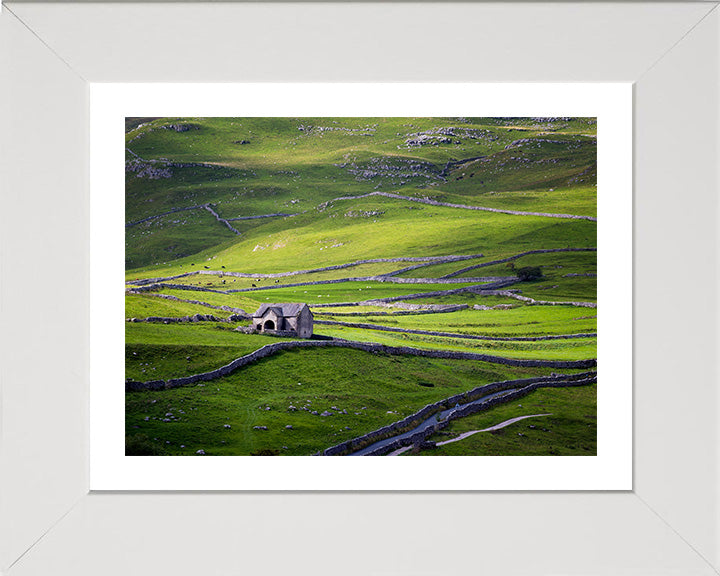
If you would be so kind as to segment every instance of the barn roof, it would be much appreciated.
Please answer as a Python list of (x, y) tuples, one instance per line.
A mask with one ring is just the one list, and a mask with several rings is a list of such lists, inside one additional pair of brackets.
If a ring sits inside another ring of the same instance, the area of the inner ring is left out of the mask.
[(267, 311), (271, 309), (279, 316), (286, 317), (295, 317), (299, 315), (303, 308), (307, 308), (307, 304), (303, 303), (263, 303), (260, 307), (253, 315), (253, 318), (258, 318), (264, 316)]

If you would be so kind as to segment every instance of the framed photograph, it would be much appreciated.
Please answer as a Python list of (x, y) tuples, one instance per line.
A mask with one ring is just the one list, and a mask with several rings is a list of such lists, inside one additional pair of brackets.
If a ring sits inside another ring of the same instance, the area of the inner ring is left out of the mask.
[[(397, 556), (415, 539), (396, 527), (429, 520), (437, 546), (469, 545), (481, 536), (484, 566), (499, 573), (712, 574), (717, 570), (717, 415), (715, 299), (718, 16), (712, 3), (516, 5), (363, 4), (63, 5), (16, 3), (3, 8), (4, 125), (2, 167), (8, 210), (3, 212), (3, 323), (3, 435), (2, 571), (9, 574), (95, 573), (111, 554), (131, 555), (109, 571), (169, 569), (183, 573), (223, 571), (236, 564), (237, 540), (254, 552), (244, 565), (268, 572), (318, 572), (296, 564), (312, 538), (329, 548), (327, 565), (341, 563), (348, 542), (372, 532), (378, 548), (348, 569), (349, 574), (435, 574), (472, 569), (471, 558)], [(184, 551), (172, 560), (143, 545), (150, 533), (163, 546), (177, 540), (190, 525), (206, 555)], [(453, 42), (403, 42), (393, 31), (401, 21), (407, 38), (421, 39), (448, 24)], [(505, 536), (535, 525), (522, 558)], [(570, 551), (548, 553), (560, 536)], [(129, 32), (150, 42), (120, 42)], [(377, 42), (362, 38), (371, 25)]]
[[(104, 84), (91, 92), (91, 222), (103, 223), (91, 231), (91, 423), (91, 489), (629, 489), (631, 485), (631, 308), (620, 285), (601, 278), (631, 277), (631, 91), (629, 85), (232, 85), (156, 86)], [(405, 456), (357, 463), (313, 456)], [(451, 456), (440, 473), (431, 458), (406, 466), (412, 456)], [(598, 358), (611, 385), (596, 388)], [(172, 100), (175, 113), (159, 117), (155, 112)], [(252, 456), (296, 456), (278, 462)], [(123, 274), (124, 294), (112, 285)], [(449, 111), (476, 107), (463, 117)]]

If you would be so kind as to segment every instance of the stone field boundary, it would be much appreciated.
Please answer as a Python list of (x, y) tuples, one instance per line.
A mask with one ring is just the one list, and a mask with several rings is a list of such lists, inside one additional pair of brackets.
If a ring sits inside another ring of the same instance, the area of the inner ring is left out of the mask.
[(334, 347), (355, 349), (377, 354), (417, 356), (433, 358), (474, 360), (520, 367), (543, 367), (563, 369), (579, 369), (596, 367), (597, 359), (591, 359), (572, 361), (516, 359), (477, 353), (421, 349), (409, 347), (397, 347), (371, 343), (341, 340), (303, 340), (268, 344), (217, 369), (207, 372), (179, 378), (141, 382), (126, 379), (125, 388), (127, 392), (146, 390), (161, 390), (175, 388), (212, 380), (226, 376), (240, 368), (261, 359), (285, 350), (300, 348)]
[[(432, 415), (447, 409), (454, 404), (461, 404), (443, 420), (420, 431), (413, 435), (382, 446), (367, 455), (383, 455), (402, 447), (422, 442), (436, 431), (445, 427), (454, 419), (465, 417), (521, 397), (539, 388), (546, 387), (557, 387), (580, 386), (596, 382), (597, 377), (596, 372), (585, 372), (572, 375), (557, 375), (504, 381), (487, 384), (428, 405), (403, 419), (359, 437), (346, 441), (326, 449), (317, 455), (349, 455), (375, 443), (415, 428)], [(477, 404), (471, 404), (476, 400), (490, 394), (516, 388), (514, 392)]]

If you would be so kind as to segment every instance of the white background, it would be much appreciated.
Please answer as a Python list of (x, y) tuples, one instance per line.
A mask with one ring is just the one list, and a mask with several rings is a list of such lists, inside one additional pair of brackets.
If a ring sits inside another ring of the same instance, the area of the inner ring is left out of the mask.
[[(193, 575), (261, 574), (422, 576), (476, 573), (510, 575), (715, 576), (720, 568), (720, 458), (718, 368), (718, 195), (720, 16), (715, 2), (566, 3), (280, 4), (5, 4), (0, 19), (0, 162), (0, 410), (0, 569), (11, 576), (160, 574)], [(88, 82), (235, 82), (336, 81), (506, 81), (633, 82), (634, 103), (634, 491), (615, 493), (402, 492), (382, 493), (88, 493), (89, 271)], [(670, 266), (673, 281), (658, 282), (658, 272)], [(47, 278), (55, 279), (49, 299)]]
[[(373, 84), (123, 85), (99, 84), (91, 92), (91, 489), (214, 490), (400, 490), (480, 490), (614, 490), (632, 488), (632, 306), (631, 297), (632, 271), (632, 115), (631, 85), (495, 84)], [(598, 456), (547, 457), (444, 457), (441, 464), (434, 458), (319, 458), (310, 456), (283, 458), (239, 456), (207, 457), (124, 457), (124, 295), (124, 161), (125, 155), (124, 122), (125, 116), (375, 116), (521, 116), (536, 117), (581, 116), (598, 118), (598, 373)]]

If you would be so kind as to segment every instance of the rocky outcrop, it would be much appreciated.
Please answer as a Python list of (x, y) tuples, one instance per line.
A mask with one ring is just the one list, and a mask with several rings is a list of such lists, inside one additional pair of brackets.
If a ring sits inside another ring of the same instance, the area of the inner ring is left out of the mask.
[(387, 181), (395, 185), (402, 185), (416, 179), (444, 181), (445, 179), (431, 162), (398, 158), (376, 157), (369, 159), (366, 163), (359, 165), (354, 162), (348, 162), (341, 164), (334, 165), (345, 169), (354, 176), (357, 181)]
[(483, 129), (476, 129), (464, 127), (440, 127), (406, 135), (405, 146), (409, 148), (418, 147), (426, 145), (453, 144), (451, 143), (461, 144), (463, 139), (468, 140), (481, 140), (487, 142), (492, 142), (497, 141), (499, 137), (489, 130)]
[(126, 161), (125, 168), (126, 173), (133, 173), (138, 178), (146, 178), (152, 180), (163, 178), (171, 178), (173, 173), (168, 164), (164, 163), (159, 163), (155, 161), (145, 161), (137, 159)]
[(350, 135), (370, 136), (376, 132), (378, 124), (356, 128), (352, 128), (340, 126), (320, 126), (305, 124), (301, 124), (296, 128), (305, 135), (322, 135), (323, 133), (336, 132), (341, 132)]

